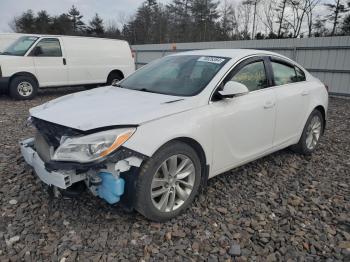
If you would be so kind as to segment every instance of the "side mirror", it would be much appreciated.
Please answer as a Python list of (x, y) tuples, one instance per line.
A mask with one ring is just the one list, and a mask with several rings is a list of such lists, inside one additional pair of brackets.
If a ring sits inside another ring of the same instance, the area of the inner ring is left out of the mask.
[(224, 98), (231, 98), (235, 96), (240, 95), (247, 94), (249, 91), (247, 87), (245, 85), (235, 81), (228, 81), (225, 85), (223, 89), (224, 90), (217, 92)]

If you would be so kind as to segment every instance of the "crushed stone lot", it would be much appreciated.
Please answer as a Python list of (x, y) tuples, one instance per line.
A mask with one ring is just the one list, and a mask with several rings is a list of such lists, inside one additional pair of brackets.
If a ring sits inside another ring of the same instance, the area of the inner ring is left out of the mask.
[(315, 153), (308, 157), (296, 154), (286, 149), (221, 175), (209, 181), (208, 186), (196, 199), (194, 204), (182, 215), (166, 223), (153, 223), (136, 213), (128, 213), (118, 206), (110, 206), (102, 200), (85, 193), (77, 199), (51, 199), (40, 180), (34, 176), (31, 170), (20, 155), (18, 141), (33, 135), (33, 130), (24, 126), (30, 108), (78, 89), (43, 90), (33, 101), (14, 101), (5, 96), (0, 96), (0, 204), (0, 261), (167, 261), (304, 261), (350, 261), (350, 99), (330, 98), (329, 116), (326, 133)]

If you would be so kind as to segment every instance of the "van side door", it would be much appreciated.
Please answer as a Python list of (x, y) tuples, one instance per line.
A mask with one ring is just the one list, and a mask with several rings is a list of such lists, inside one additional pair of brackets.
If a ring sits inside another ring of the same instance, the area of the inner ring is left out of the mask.
[(40, 39), (30, 52), (29, 56), (33, 57), (36, 75), (40, 87), (59, 86), (68, 85), (68, 73), (66, 63), (64, 58), (63, 53), (62, 43), (58, 37), (49, 37)]

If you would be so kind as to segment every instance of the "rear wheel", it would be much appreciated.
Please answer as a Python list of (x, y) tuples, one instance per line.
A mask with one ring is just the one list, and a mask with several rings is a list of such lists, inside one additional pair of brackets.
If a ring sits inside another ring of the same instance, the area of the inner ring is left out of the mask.
[(152, 221), (165, 221), (178, 215), (186, 209), (193, 201), (199, 189), (201, 178), (201, 164), (198, 156), (192, 147), (182, 142), (172, 142), (162, 148), (142, 166), (137, 182), (136, 193), (136, 210)]
[(123, 78), (120, 73), (114, 72), (113, 72), (108, 76), (107, 83), (105, 83), (109, 86), (110, 85), (114, 86), (115, 85), (121, 80), (123, 79)]
[(38, 90), (38, 86), (36, 81), (31, 77), (27, 76), (17, 76), (11, 80), (9, 88), (9, 92), (11, 97), (18, 100), (28, 100), (34, 98), (36, 95)]
[(319, 140), (323, 132), (324, 125), (324, 121), (323, 116), (319, 110), (314, 110), (310, 115), (306, 123), (301, 137), (298, 143), (298, 144), (292, 146), (292, 149), (296, 152), (303, 154), (310, 155), (316, 148), (319, 142)]

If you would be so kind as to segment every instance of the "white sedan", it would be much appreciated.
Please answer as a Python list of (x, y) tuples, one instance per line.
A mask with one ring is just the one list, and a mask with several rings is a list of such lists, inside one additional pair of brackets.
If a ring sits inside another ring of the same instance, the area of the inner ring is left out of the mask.
[(53, 188), (56, 194), (74, 194), (85, 188), (112, 205), (118, 202), (136, 210), (151, 220), (162, 221), (175, 217), (189, 206), (202, 186), (206, 184), (207, 179), (281, 149), (291, 146), (297, 153), (310, 154), (315, 150), (324, 131), (327, 116), (328, 98), (327, 86), (311, 75), (301, 66), (288, 58), (272, 52), (249, 50), (227, 49), (193, 51), (171, 55), (148, 64), (116, 85), (68, 95), (46, 103), (30, 110), (30, 120), (37, 130), (36, 136), (21, 142), (22, 153), (27, 163), (32, 166), (40, 179)]

